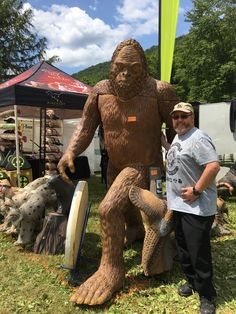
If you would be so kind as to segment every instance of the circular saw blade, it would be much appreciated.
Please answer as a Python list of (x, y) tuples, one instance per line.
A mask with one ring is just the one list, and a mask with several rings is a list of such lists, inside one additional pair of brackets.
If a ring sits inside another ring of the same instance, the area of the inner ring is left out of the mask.
[(85, 232), (85, 228), (83, 228), (86, 219), (86, 213), (88, 206), (88, 183), (85, 181), (79, 181), (76, 187), (73, 197), (71, 205), (70, 212), (67, 225), (65, 245), (65, 250), (64, 267), (70, 269), (74, 269), (76, 265), (79, 247), (83, 238), (83, 232)]

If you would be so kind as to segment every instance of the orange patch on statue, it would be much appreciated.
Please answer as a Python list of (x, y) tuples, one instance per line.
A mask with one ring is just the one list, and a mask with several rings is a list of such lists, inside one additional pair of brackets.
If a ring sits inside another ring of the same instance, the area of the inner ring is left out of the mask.
[(137, 117), (135, 116), (128, 116), (128, 122), (136, 122), (137, 121)]
[(151, 175), (153, 176), (158, 174), (158, 170), (156, 169), (152, 169), (150, 172)]

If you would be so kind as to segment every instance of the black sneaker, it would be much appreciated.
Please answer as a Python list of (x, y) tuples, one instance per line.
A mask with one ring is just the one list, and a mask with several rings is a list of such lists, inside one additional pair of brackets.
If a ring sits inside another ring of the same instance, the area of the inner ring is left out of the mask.
[(215, 306), (212, 300), (212, 299), (202, 296), (200, 298), (200, 313), (203, 314), (214, 314), (215, 312)]
[(185, 284), (179, 287), (178, 290), (178, 294), (183, 297), (188, 297), (192, 295), (193, 293), (193, 288), (189, 283), (185, 283)]

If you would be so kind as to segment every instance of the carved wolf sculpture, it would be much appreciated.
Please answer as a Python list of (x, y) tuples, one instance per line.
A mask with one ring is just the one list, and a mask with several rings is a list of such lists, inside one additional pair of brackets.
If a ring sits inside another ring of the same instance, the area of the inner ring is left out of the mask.
[(47, 204), (55, 200), (55, 195), (54, 191), (47, 186), (47, 182), (38, 187), (29, 194), (28, 199), (19, 207), (20, 217), (21, 215), (20, 224), (20, 228), (18, 238), (15, 244), (25, 246), (23, 245), (32, 244), (34, 240), (33, 236), (36, 229), (37, 228), (41, 227), (42, 223), (42, 219), (44, 218), (45, 210)]
[(99, 82), (94, 88), (87, 100), (83, 112), (83, 116), (80, 123), (74, 133), (66, 151), (58, 165), (59, 172), (65, 180), (69, 180), (65, 172), (67, 165), (73, 173), (74, 169), (73, 160), (86, 149), (92, 139), (97, 127), (102, 124), (104, 132), (104, 139), (109, 158), (108, 171), (108, 191), (99, 208), (102, 244), (103, 248), (101, 261), (98, 271), (79, 287), (76, 293), (72, 296), (71, 301), (81, 304), (95, 305), (104, 303), (111, 297), (113, 293), (122, 287), (125, 275), (123, 256), (124, 238), (128, 244), (136, 239), (144, 236), (144, 229), (140, 212), (131, 202), (129, 198), (129, 192), (132, 186), (136, 186), (149, 189), (149, 166), (156, 166), (163, 167), (161, 148), (161, 131), (162, 123), (165, 122), (168, 128), (168, 139), (170, 143), (174, 135), (171, 122), (170, 113), (178, 101), (174, 89), (167, 83), (155, 80), (148, 75), (146, 60), (143, 49), (135, 40), (129, 39), (119, 44), (113, 54), (110, 75), (110, 79)]
[(36, 179), (32, 182), (23, 189), (15, 190), (14, 191), (10, 184), (2, 196), (4, 200), (0, 207), (0, 210), (4, 217), (5, 217), (4, 222), (0, 229), (0, 231), (3, 231), (7, 233), (18, 233), (18, 239), (14, 244), (24, 246), (32, 243), (34, 239), (33, 237), (36, 230), (41, 227), (42, 219), (44, 215), (45, 207), (56, 203), (56, 195), (54, 189), (50, 188), (47, 184), (49, 180), (48, 176)]

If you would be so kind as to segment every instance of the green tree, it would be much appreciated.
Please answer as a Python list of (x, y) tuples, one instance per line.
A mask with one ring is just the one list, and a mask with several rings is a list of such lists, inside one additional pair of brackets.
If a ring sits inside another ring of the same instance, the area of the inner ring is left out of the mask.
[(148, 67), (148, 71), (151, 76), (157, 79), (157, 63), (158, 59), (157, 57), (158, 51), (158, 47), (156, 46), (152, 46), (152, 47), (146, 50), (145, 49), (145, 54), (147, 62)]
[(74, 73), (72, 76), (81, 81), (91, 86), (94, 86), (97, 82), (108, 78), (109, 76), (110, 64), (112, 63), (108, 62), (104, 62), (88, 68), (77, 73)]
[(180, 42), (176, 47), (174, 61), (174, 70), (172, 78), (172, 82), (176, 84), (177, 92), (182, 100), (206, 102), (211, 102), (236, 98), (236, 9), (235, 0), (193, 0), (193, 9), (186, 14), (187, 21), (191, 22), (190, 33), (183, 37)]
[(0, 83), (26, 70), (39, 61), (42, 60), (45, 54), (46, 44), (46, 38), (39, 38), (31, 23), (33, 13), (31, 9), (23, 10), (23, 1), (17, 0), (0, 0)]

